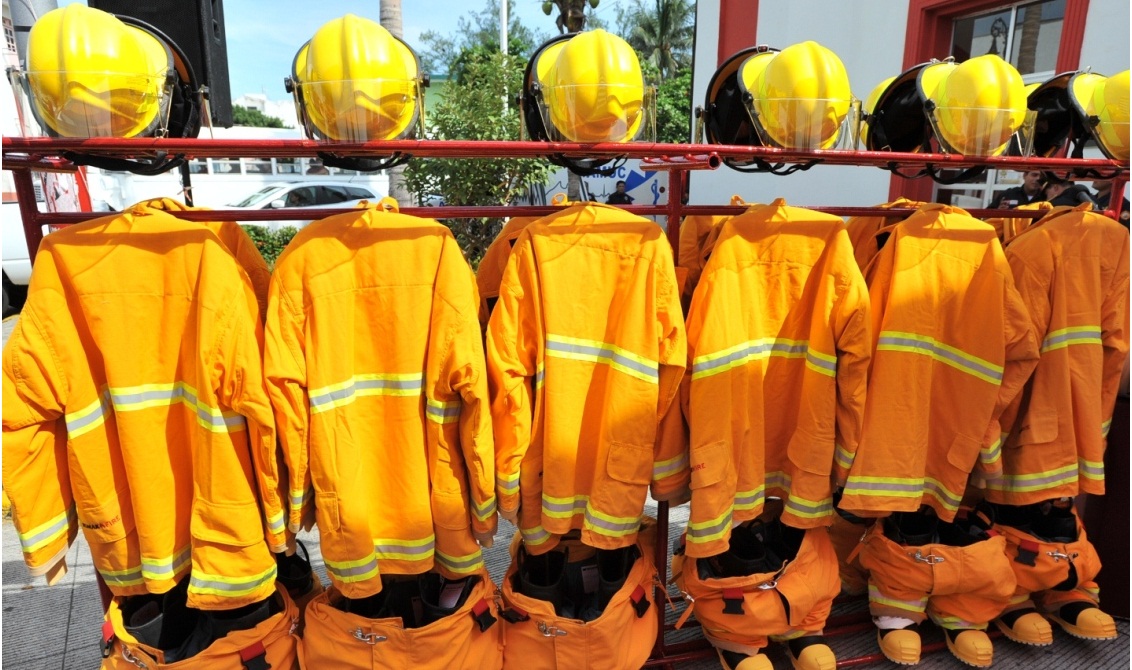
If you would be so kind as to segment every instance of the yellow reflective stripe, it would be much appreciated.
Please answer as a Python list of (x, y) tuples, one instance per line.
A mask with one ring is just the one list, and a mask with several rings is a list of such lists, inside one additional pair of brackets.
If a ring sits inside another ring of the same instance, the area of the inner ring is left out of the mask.
[(140, 569), (142, 576), (149, 580), (171, 580), (191, 564), (191, 545), (187, 545), (172, 556), (154, 559), (142, 557)]
[(520, 528), (520, 532), (523, 538), (524, 543), (529, 546), (533, 546), (541, 544), (549, 540), (551, 536), (549, 532), (544, 529), (541, 525), (537, 525), (531, 528)]
[(688, 458), (687, 453), (683, 453), (675, 457), (659, 461), (654, 461), (652, 475), (653, 480), (659, 480), (679, 473), (688, 467)]
[(734, 510), (746, 511), (756, 508), (765, 503), (765, 486), (761, 485), (754, 490), (737, 492), (735, 498), (733, 505)]
[(359, 397), (375, 396), (410, 397), (420, 396), (422, 389), (423, 377), (421, 373), (369, 373), (356, 375), (341, 382), (311, 390), (307, 395), (311, 413), (319, 413), (351, 404)]
[(1080, 326), (1059, 329), (1048, 333), (1042, 342), (1041, 353), (1065, 348), (1071, 345), (1093, 344), (1102, 345), (1101, 330), (1100, 326)]
[(706, 543), (719, 540), (730, 532), (732, 524), (733, 507), (729, 506), (723, 514), (712, 519), (700, 522), (689, 522), (687, 527), (686, 538), (689, 543)]
[(367, 580), (377, 576), (378, 572), (377, 557), (371, 553), (367, 558), (351, 561), (332, 561), (324, 558), (324, 563), (330, 575), (342, 583), (353, 583)]
[(486, 521), (496, 512), (497, 506), (496, 496), (492, 495), (481, 505), (472, 500), (472, 507), (473, 513), (476, 519), (482, 521)]
[(649, 383), (659, 383), (659, 363), (607, 342), (547, 334), (546, 355), (559, 358), (607, 364), (614, 369), (633, 377)]
[(74, 439), (96, 428), (105, 422), (105, 416), (110, 403), (110, 396), (107, 390), (103, 389), (98, 399), (81, 409), (65, 415), (65, 422), (67, 426), (69, 439)]
[(67, 510), (57, 515), (46, 522), (24, 532), (17, 532), (23, 553), (32, 553), (56, 541), (62, 537), (66, 537), (72, 524), (76, 523), (77, 517), (75, 507), (73, 506)]
[(193, 387), (181, 380), (173, 383), (149, 384), (130, 387), (108, 387), (110, 397), (115, 412), (137, 411), (181, 403), (193, 410), (198, 424), (213, 432), (231, 432), (243, 430), (245, 426), (245, 418), (235, 412), (222, 410), (218, 407), (209, 405), (201, 400), (199, 392)]
[(414, 540), (392, 539), (374, 539), (376, 558), (388, 560), (400, 560), (415, 561), (424, 560), (434, 555), (435, 541), (435, 536), (431, 535), (426, 538)]
[(931, 337), (917, 334), (895, 331), (882, 331), (878, 339), (877, 350), (885, 350), (924, 355), (957, 370), (996, 385), (1002, 383), (1003, 367), (1002, 367), (939, 341)]
[(556, 497), (548, 495), (544, 492), (542, 495), (542, 513), (548, 517), (553, 518), (571, 518), (579, 514), (583, 514), (589, 501), (589, 496), (585, 495), (577, 495), (570, 497)]
[(281, 511), (267, 518), (269, 530), (274, 533), (279, 533), (283, 531), (285, 525), (284, 520), (284, 513)]
[(1097, 462), (1079, 458), (1078, 463), (1079, 476), (1095, 481), (1105, 481), (1104, 462)]
[(212, 575), (196, 571), (190, 574), (189, 592), (229, 597), (237, 597), (249, 594), (265, 585), (275, 581), (277, 574), (277, 567), (273, 565), (268, 569), (256, 575), (236, 577), (229, 577), (218, 575)]
[(428, 398), (426, 401), (426, 415), (428, 419), (434, 422), (444, 424), (453, 423), (459, 420), (461, 405), (460, 401), (438, 401)]
[(851, 468), (855, 458), (855, 453), (852, 453), (847, 450), (840, 444), (835, 444), (835, 460), (837, 465), (847, 470)]
[(923, 612), (927, 606), (928, 600), (926, 596), (922, 599), (905, 601), (887, 597), (882, 594), (875, 586), (870, 585), (868, 589), (868, 597), (870, 602), (908, 611), (918, 613)]
[(1109, 433), (1111, 428), (1112, 419), (1108, 419), (1102, 423), (1101, 429), (1102, 431), (1102, 436), (1106, 438)]
[(930, 477), (925, 477), (925, 481), (923, 489), (923, 493), (931, 496), (937, 500), (944, 508), (950, 511), (957, 511), (962, 499), (962, 491), (958, 495), (945, 487), (942, 483), (935, 479)]
[(618, 517), (601, 512), (593, 508), (591, 503), (586, 505), (583, 525), (585, 529), (610, 537), (622, 537), (634, 534), (640, 529), (641, 516), (625, 517)]
[(534, 379), (534, 387), (536, 391), (541, 388), (544, 384), (545, 376), (545, 368), (544, 364), (540, 362), (537, 367), (536, 372)]
[(998, 439), (992, 445), (981, 447), (979, 455), (979, 461), (985, 464), (992, 464), (999, 460), (1001, 453), (1001, 448), (1003, 440), (1007, 437), (1008, 433), (1001, 433)]
[(985, 630), (986, 624), (978, 624), (959, 617), (954, 617), (934, 615), (929, 614), (932, 621), (942, 628), (954, 630)]
[(478, 571), (484, 567), (484, 563), (481, 551), (477, 550), (471, 554), (464, 556), (450, 556), (438, 550), (436, 552), (436, 561), (453, 572), (460, 574), (470, 573)]
[(519, 489), (520, 474), (518, 472), (510, 474), (496, 473), (496, 485), (504, 495), (509, 494), (516, 493)]
[(1078, 480), (1078, 465), (1074, 464), (1051, 470), (1037, 473), (1018, 475), (1002, 475), (989, 480), (986, 485), (987, 489), (1018, 493), (1036, 491), (1072, 483)]
[(806, 357), (806, 366), (817, 373), (832, 377), (836, 377), (837, 367), (837, 360), (835, 356), (823, 353), (811, 348), (807, 344)]
[(811, 519), (822, 518), (831, 515), (834, 511), (832, 498), (826, 498), (820, 501), (814, 501), (806, 499), (791, 494), (787, 496), (784, 505), (784, 511), (788, 512), (798, 517)]
[[(773, 356), (788, 358), (806, 358), (809, 366), (824, 374), (834, 375), (836, 371), (836, 359), (810, 350), (808, 341), (782, 338), (762, 338), (741, 343), (720, 351), (699, 356), (693, 359), (692, 372), (692, 379), (696, 380), (722, 373), (756, 360), (763, 360)], [(814, 355), (812, 361), (808, 354)], [(832, 364), (832, 369), (827, 368)]]
[(845, 495), (854, 495), (874, 497), (892, 497), (913, 498), (922, 496), (924, 489), (924, 478), (897, 478), (854, 476), (850, 476), (844, 489)]

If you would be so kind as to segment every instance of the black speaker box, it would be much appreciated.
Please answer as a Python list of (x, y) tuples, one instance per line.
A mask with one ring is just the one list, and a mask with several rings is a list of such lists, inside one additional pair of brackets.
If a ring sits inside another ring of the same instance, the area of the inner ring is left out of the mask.
[(107, 12), (136, 18), (153, 26), (169, 37), (185, 54), (199, 82), (208, 87), (212, 124), (219, 127), (232, 127), (232, 106), (222, 0), (88, 0), (89, 6)]

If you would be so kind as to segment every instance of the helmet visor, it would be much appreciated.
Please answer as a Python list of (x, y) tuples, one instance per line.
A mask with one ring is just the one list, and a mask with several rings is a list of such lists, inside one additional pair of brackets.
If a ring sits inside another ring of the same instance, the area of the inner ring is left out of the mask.
[(860, 102), (854, 99), (776, 98), (761, 100), (757, 97), (745, 98), (745, 105), (763, 144), (767, 146), (794, 149), (854, 149), (857, 144), (860, 114)]
[(550, 140), (588, 143), (605, 142), (624, 143), (636, 141), (655, 142), (655, 94), (652, 87), (635, 85), (609, 84), (565, 85), (540, 87), (538, 99), (539, 111)]
[(19, 85), (14, 87), (20, 98), (20, 110), (25, 134), (80, 138), (97, 137), (161, 137), (167, 133), (175, 74), (171, 71), (147, 75), (136, 73), (65, 71), (39, 71), (15, 73)]
[(949, 107), (935, 106), (928, 114), (932, 129), (942, 151), (969, 156), (999, 156), (1014, 142), (1019, 156), (1029, 157), (1033, 151), (1033, 136), (1037, 113), (1031, 110), (963, 107)]
[(361, 142), (414, 138), (424, 113), (419, 79), (354, 79), (297, 83), (293, 88), (298, 117), (308, 138), (341, 142)]

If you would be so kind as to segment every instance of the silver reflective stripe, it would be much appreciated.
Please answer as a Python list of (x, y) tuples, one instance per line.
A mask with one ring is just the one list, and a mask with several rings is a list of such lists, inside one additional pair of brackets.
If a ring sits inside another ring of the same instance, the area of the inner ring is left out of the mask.
[(476, 517), (481, 520), (484, 520), (496, 511), (497, 504), (496, 499), (493, 497), (481, 506), (473, 501), (473, 511)]
[(655, 380), (659, 378), (658, 365), (654, 363), (649, 364), (641, 362), (620, 353), (610, 346), (597, 344), (585, 344), (578, 342), (563, 342), (548, 338), (546, 345), (548, 352), (564, 354), (572, 354), (608, 360), (613, 364)]
[(448, 556), (442, 552), (436, 551), (436, 558), (437, 562), (455, 572), (465, 572), (469, 570), (477, 568), (483, 564), (482, 553), (478, 551), (466, 557), (454, 557)]
[(820, 368), (830, 375), (835, 375), (837, 370), (837, 363), (834, 361), (830, 361), (820, 357), (816, 353), (811, 351), (807, 347), (806, 356), (807, 362), (815, 367)]
[(1102, 344), (1101, 335), (1101, 329), (1097, 327), (1081, 327), (1075, 328), (1060, 329), (1051, 333), (1043, 340), (1041, 348), (1042, 353), (1078, 344)]
[(831, 498), (815, 503), (811, 501), (801, 500), (789, 496), (785, 504), (785, 509), (791, 511), (800, 516), (819, 516), (825, 514), (833, 513), (833, 504)]
[(273, 566), (262, 575), (242, 581), (208, 579), (194, 575), (190, 576), (190, 589), (200, 591), (204, 590), (234, 593), (248, 592), (264, 584), (274, 582), (277, 575), (277, 569)]
[(108, 585), (123, 586), (135, 585), (143, 582), (142, 571), (140, 567), (130, 569), (121, 571), (106, 571), (99, 569), (99, 573)]
[(43, 524), (30, 530), (26, 534), (18, 533), (23, 552), (30, 553), (39, 549), (61, 536), (65, 536), (71, 526), (77, 519), (75, 507), (72, 507)]
[(962, 495), (956, 495), (945, 487), (942, 483), (930, 478), (925, 478), (924, 490), (935, 495), (947, 508), (953, 510), (957, 509), (962, 500)]
[(693, 540), (704, 537), (715, 535), (731, 527), (732, 523), (732, 513), (729, 511), (723, 518), (709, 526), (701, 527), (695, 527), (690, 523), (687, 530), (688, 537)]
[(599, 517), (596, 512), (587, 506), (585, 513), (585, 523), (593, 526), (599, 529), (615, 533), (624, 533), (638, 530), (641, 522), (639, 517), (634, 520), (624, 521), (613, 521), (604, 519)]
[(921, 493), (924, 487), (923, 482), (919, 480), (907, 482), (877, 482), (856, 480), (852, 477), (850, 477), (844, 489), (846, 493), (865, 492), (898, 492)]
[(878, 338), (878, 348), (893, 346), (917, 350), (939, 360), (952, 363), (965, 370), (998, 383), (1002, 381), (1002, 370), (991, 367), (970, 354), (960, 354), (933, 341), (887, 335)]
[(368, 391), (419, 391), (422, 386), (422, 381), (419, 377), (412, 379), (352, 379), (343, 386), (329, 391), (317, 391), (309, 397), (309, 403), (312, 409), (330, 405), (351, 398), (357, 394), (364, 394)]
[(292, 507), (300, 507), (313, 498), (315, 493), (313, 487), (307, 489), (301, 493), (297, 493), (293, 489), (291, 492), (291, 503)]
[(805, 354), (808, 349), (808, 342), (790, 343), (764, 340), (757, 341), (719, 358), (715, 358), (698, 362), (693, 362), (693, 374), (701, 374), (722, 366), (726, 366), (750, 358), (758, 357), (764, 354), (795, 355)]
[(68, 414), (66, 418), (66, 422), (69, 438), (73, 439), (92, 429), (99, 423), (103, 421), (111, 405), (109, 389), (104, 389), (97, 400), (81, 410)]
[(245, 424), (244, 416), (230, 412), (226, 412), (204, 404), (199, 399), (196, 390), (182, 382), (175, 382), (171, 388), (151, 388), (141, 391), (131, 392), (127, 389), (110, 389), (110, 394), (115, 410), (119, 412), (147, 408), (158, 404), (165, 405), (177, 402), (183, 402), (193, 408), (199, 422), (212, 429), (225, 429), (242, 428)]
[(529, 544), (539, 544), (549, 539), (550, 537), (550, 533), (540, 526), (528, 529), (520, 529), (521, 534), (523, 537), (525, 542)]
[(545, 377), (545, 368), (540, 365), (537, 370), (534, 379), (536, 389), (543, 385)]
[(688, 466), (688, 457), (686, 453), (674, 458), (661, 461), (654, 462), (652, 477), (655, 481), (682, 470)]
[(347, 581), (352, 577), (357, 577), (365, 575), (377, 569), (377, 563), (376, 558), (372, 558), (359, 565), (350, 567), (337, 567), (328, 562), (326, 563), (327, 571), (342, 580)]
[(752, 492), (740, 492), (736, 494), (733, 507), (742, 510), (752, 509), (765, 501), (765, 489), (761, 488)]
[(375, 540), (375, 551), (378, 558), (389, 560), (420, 560), (434, 553), (435, 541), (434, 535), (424, 540), (414, 541)]
[(501, 475), (497, 475), (496, 482), (497, 487), (505, 493), (513, 493), (518, 491), (520, 485), (518, 472), (510, 478), (505, 478)]
[(142, 575), (147, 579), (170, 579), (186, 565), (191, 561), (191, 547), (185, 547), (172, 558), (154, 560), (143, 557), (141, 569)]
[(268, 526), (270, 531), (275, 533), (282, 532), (285, 526), (283, 513), (281, 512), (268, 520)]
[(551, 498), (544, 493), (542, 501), (543, 510), (550, 516), (570, 516), (584, 511), (588, 502), (588, 496), (578, 496), (573, 499), (568, 500)]
[(1104, 479), (1105, 471), (1103, 462), (1093, 462), (1079, 458), (1079, 470), (1081, 475), (1091, 479)]
[(435, 422), (442, 423), (450, 423), (456, 421), (460, 415), (461, 411), (461, 406), (459, 401), (444, 402), (426, 399), (426, 416)]

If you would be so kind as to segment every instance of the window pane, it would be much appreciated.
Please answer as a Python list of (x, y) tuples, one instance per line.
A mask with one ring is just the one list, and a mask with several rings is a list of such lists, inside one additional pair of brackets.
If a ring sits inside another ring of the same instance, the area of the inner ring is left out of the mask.
[(1025, 75), (1037, 72), (1052, 72), (1055, 68), (1061, 37), (1065, 7), (1065, 0), (1047, 0), (1018, 7), (1010, 62), (1015, 65), (1021, 74)]
[(287, 158), (276, 158), (276, 174), (295, 174), (299, 172), (299, 167), (295, 158), (291, 157)]
[(958, 63), (970, 58), (996, 52), (1001, 57), (1006, 57), (1007, 37), (1011, 15), (1010, 9), (974, 17), (969, 17), (956, 20), (954, 24), (952, 54)]
[(271, 174), (271, 159), (267, 158), (246, 158), (246, 169), (249, 174)]

